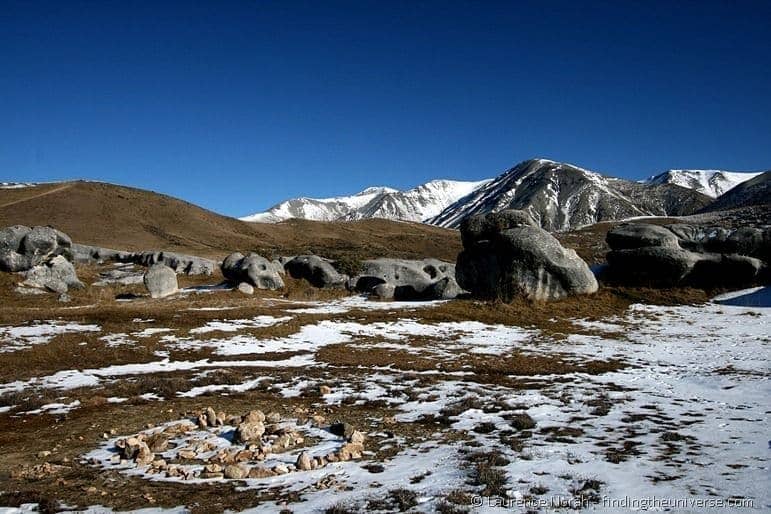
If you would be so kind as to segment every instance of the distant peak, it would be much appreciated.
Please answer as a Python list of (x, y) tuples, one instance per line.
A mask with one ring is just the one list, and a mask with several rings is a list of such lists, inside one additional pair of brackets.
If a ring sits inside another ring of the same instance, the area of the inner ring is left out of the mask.
[(374, 194), (398, 192), (399, 190), (385, 186), (373, 186), (365, 189), (356, 194), (356, 196), (370, 195)]

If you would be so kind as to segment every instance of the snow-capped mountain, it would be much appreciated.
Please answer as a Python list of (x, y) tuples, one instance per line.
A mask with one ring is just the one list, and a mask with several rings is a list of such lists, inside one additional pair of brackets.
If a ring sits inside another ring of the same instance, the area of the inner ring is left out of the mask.
[(33, 187), (39, 184), (35, 183), (31, 183), (9, 182), (0, 182), (0, 189), (20, 189), (22, 188)]
[(761, 174), (760, 172), (733, 172), (718, 170), (689, 170), (673, 169), (651, 177), (642, 182), (649, 184), (672, 184), (692, 189), (713, 198), (718, 197), (740, 184)]
[(642, 216), (679, 216), (691, 214), (706, 208), (714, 198), (761, 174), (705, 170), (671, 170), (639, 182), (610, 177), (573, 165), (545, 159), (531, 159), (517, 165), (495, 178), (476, 182), (436, 180), (406, 191), (382, 187), (370, 188), (354, 195), (324, 199), (301, 198), (285, 201), (264, 212), (241, 218), (246, 221), (275, 222), (291, 218), (301, 218), (326, 221), (344, 221), (371, 218), (417, 221), (455, 229), (466, 216), (510, 208), (526, 210), (544, 228), (551, 231), (562, 231), (599, 222)]
[(293, 218), (299, 218), (320, 221), (334, 221), (342, 219), (353, 211), (362, 208), (378, 196), (397, 191), (397, 190), (385, 187), (370, 187), (354, 195), (319, 199), (303, 197), (287, 200), (272, 207), (266, 211), (240, 218), (244, 221), (274, 223)]
[(702, 210), (704, 211), (711, 211), (731, 209), (756, 205), (766, 205), (771, 204), (771, 171), (757, 173), (751, 180), (744, 181), (734, 188), (722, 195), (714, 202)]
[(472, 182), (445, 180), (435, 180), (406, 191), (401, 191), (386, 187), (375, 187), (366, 189), (354, 195), (324, 199), (300, 198), (285, 201), (263, 212), (240, 218), (245, 221), (260, 222), (277, 222), (292, 218), (301, 218), (322, 221), (347, 221), (368, 218), (380, 218), (421, 222), (439, 214), (445, 208), (489, 181)]
[(679, 215), (692, 213), (708, 204), (711, 198), (695, 191), (668, 184), (645, 184), (609, 177), (572, 165), (544, 159), (532, 159), (519, 164), (450, 206), (427, 222), (441, 226), (455, 228), (467, 216), (511, 208), (525, 210), (546, 230), (560, 231), (604, 221), (651, 215)]

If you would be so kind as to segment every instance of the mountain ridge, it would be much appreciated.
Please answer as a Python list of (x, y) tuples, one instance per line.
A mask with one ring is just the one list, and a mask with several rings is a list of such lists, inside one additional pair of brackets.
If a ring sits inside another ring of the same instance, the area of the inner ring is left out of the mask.
[(641, 182), (649, 184), (672, 184), (696, 190), (713, 198), (717, 198), (738, 185), (759, 175), (764, 172), (735, 172), (720, 170), (678, 169), (672, 169), (650, 177)]
[(598, 222), (641, 216), (674, 216), (691, 214), (703, 209), (719, 195), (736, 185), (755, 177), (757, 173), (730, 172), (719, 170), (670, 170), (641, 181), (634, 181), (609, 176), (571, 164), (541, 158), (526, 160), (493, 178), (474, 182), (435, 180), (405, 191), (382, 188), (369, 188), (355, 195), (323, 199), (297, 198), (282, 202), (264, 212), (241, 218), (246, 221), (275, 222), (295, 217), (333, 221), (347, 221), (370, 218), (416, 221), (456, 229), (465, 216), (509, 208), (526, 209), (543, 228), (553, 231), (563, 231)]
[(318, 198), (302, 197), (290, 199), (279, 203), (265, 211), (238, 218), (243, 221), (275, 223), (293, 218), (300, 218), (321, 221), (349, 221), (373, 218), (421, 222), (439, 213), (444, 208), (487, 181), (462, 181), (443, 179), (436, 179), (407, 190), (401, 190), (380, 186), (367, 188), (355, 194), (328, 198)]

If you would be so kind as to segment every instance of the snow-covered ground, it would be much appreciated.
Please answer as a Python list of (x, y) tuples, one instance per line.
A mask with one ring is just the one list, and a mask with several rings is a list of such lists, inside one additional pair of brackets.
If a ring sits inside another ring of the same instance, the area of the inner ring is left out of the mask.
[[(701, 512), (704, 506), (720, 506), (720, 512), (768, 511), (771, 507), (771, 444), (768, 433), (771, 391), (771, 305), (767, 287), (724, 295), (705, 305), (669, 307), (634, 305), (624, 315), (602, 320), (573, 320), (583, 330), (555, 340), (535, 329), (471, 322), (424, 323), (416, 305), (368, 303), (397, 311), (391, 321), (365, 322), (347, 314), (365, 306), (351, 299), (298, 306), (284, 301), (286, 316), (212, 321), (186, 334), (152, 328), (118, 335), (107, 343), (131, 344), (152, 330), (171, 349), (213, 348), (212, 358), (199, 361), (162, 361), (58, 372), (54, 374), (0, 385), (0, 392), (39, 388), (93, 387), (118, 377), (181, 370), (206, 372), (222, 366), (256, 368), (258, 374), (239, 384), (208, 384), (177, 393), (182, 397), (249, 391), (269, 377), (287, 399), (328, 381), (299, 374), (292, 378), (271, 377), (272, 369), (318, 369), (335, 378), (333, 391), (316, 399), (318, 407), (382, 403), (397, 411), (393, 423), (400, 424), (445, 417), (428, 439), (403, 445), (398, 437), (380, 437), (376, 430), (367, 434), (377, 448), (399, 447), (397, 454), (380, 462), (383, 472), (372, 473), (359, 462), (335, 463), (321, 469), (282, 476), (241, 481), (239, 487), (259, 489), (277, 488), (298, 493), (303, 502), (289, 505), (294, 512), (319, 512), (339, 502), (363, 512), (369, 499), (400, 487), (416, 492), (415, 511), (434, 512), (453, 490), (480, 491), (480, 487), (469, 485), (470, 471), (463, 452), (494, 450), (505, 456), (506, 498), (473, 497), (473, 512), (570, 511), (572, 507), (610, 513), (634, 510)], [(617, 370), (598, 374), (579, 373), (527, 376), (527, 381), (490, 380), (473, 369), (450, 373), (409, 369), (409, 364), (366, 369), (332, 369), (317, 353), (324, 348), (341, 342), (358, 351), (393, 351), (446, 363), (472, 358), (499, 359), (513, 353), (537, 356), (559, 356), (568, 363), (615, 359), (625, 364)], [(310, 323), (285, 337), (259, 338), (242, 331), (290, 322), (294, 313), (315, 313), (341, 316)], [(95, 457), (108, 469), (109, 440), (84, 458)], [(313, 485), (329, 475), (342, 488), (318, 489)], [(260, 360), (265, 352), (297, 352), (281, 360)], [(535, 422), (534, 428), (519, 428), (514, 421), (525, 414)], [(276, 512), (277, 505), (269, 501), (247, 512)], [(70, 402), (42, 407), (40, 411), (79, 408)], [(157, 475), (140, 475), (147, 480), (181, 480)], [(136, 475), (137, 470), (127, 467), (120, 472)], [(237, 354), (240, 361), (221, 360)], [(287, 463), (297, 455), (286, 454)]]
[(33, 345), (48, 343), (56, 336), (61, 334), (83, 332), (95, 332), (100, 331), (100, 326), (92, 324), (85, 324), (53, 320), (51, 321), (42, 321), (20, 326), (0, 326), (0, 352), (11, 352), (27, 348)]

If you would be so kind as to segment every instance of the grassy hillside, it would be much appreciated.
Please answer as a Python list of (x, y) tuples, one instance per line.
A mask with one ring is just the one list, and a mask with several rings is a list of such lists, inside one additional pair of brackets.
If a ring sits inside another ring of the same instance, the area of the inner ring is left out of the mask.
[(381, 256), (412, 258), (433, 257), (454, 260), (461, 247), (458, 232), (420, 224), (382, 220), (368, 220), (346, 223), (293, 220), (278, 224), (255, 224), (220, 215), (172, 197), (149, 191), (103, 183), (77, 181), (14, 189), (0, 189), (0, 227), (15, 224), (54, 226), (70, 235), (75, 242), (128, 250), (165, 249), (216, 258), (220, 258), (235, 250), (252, 250), (267, 254), (297, 254), (311, 251), (329, 257), (352, 257), (365, 258)]

